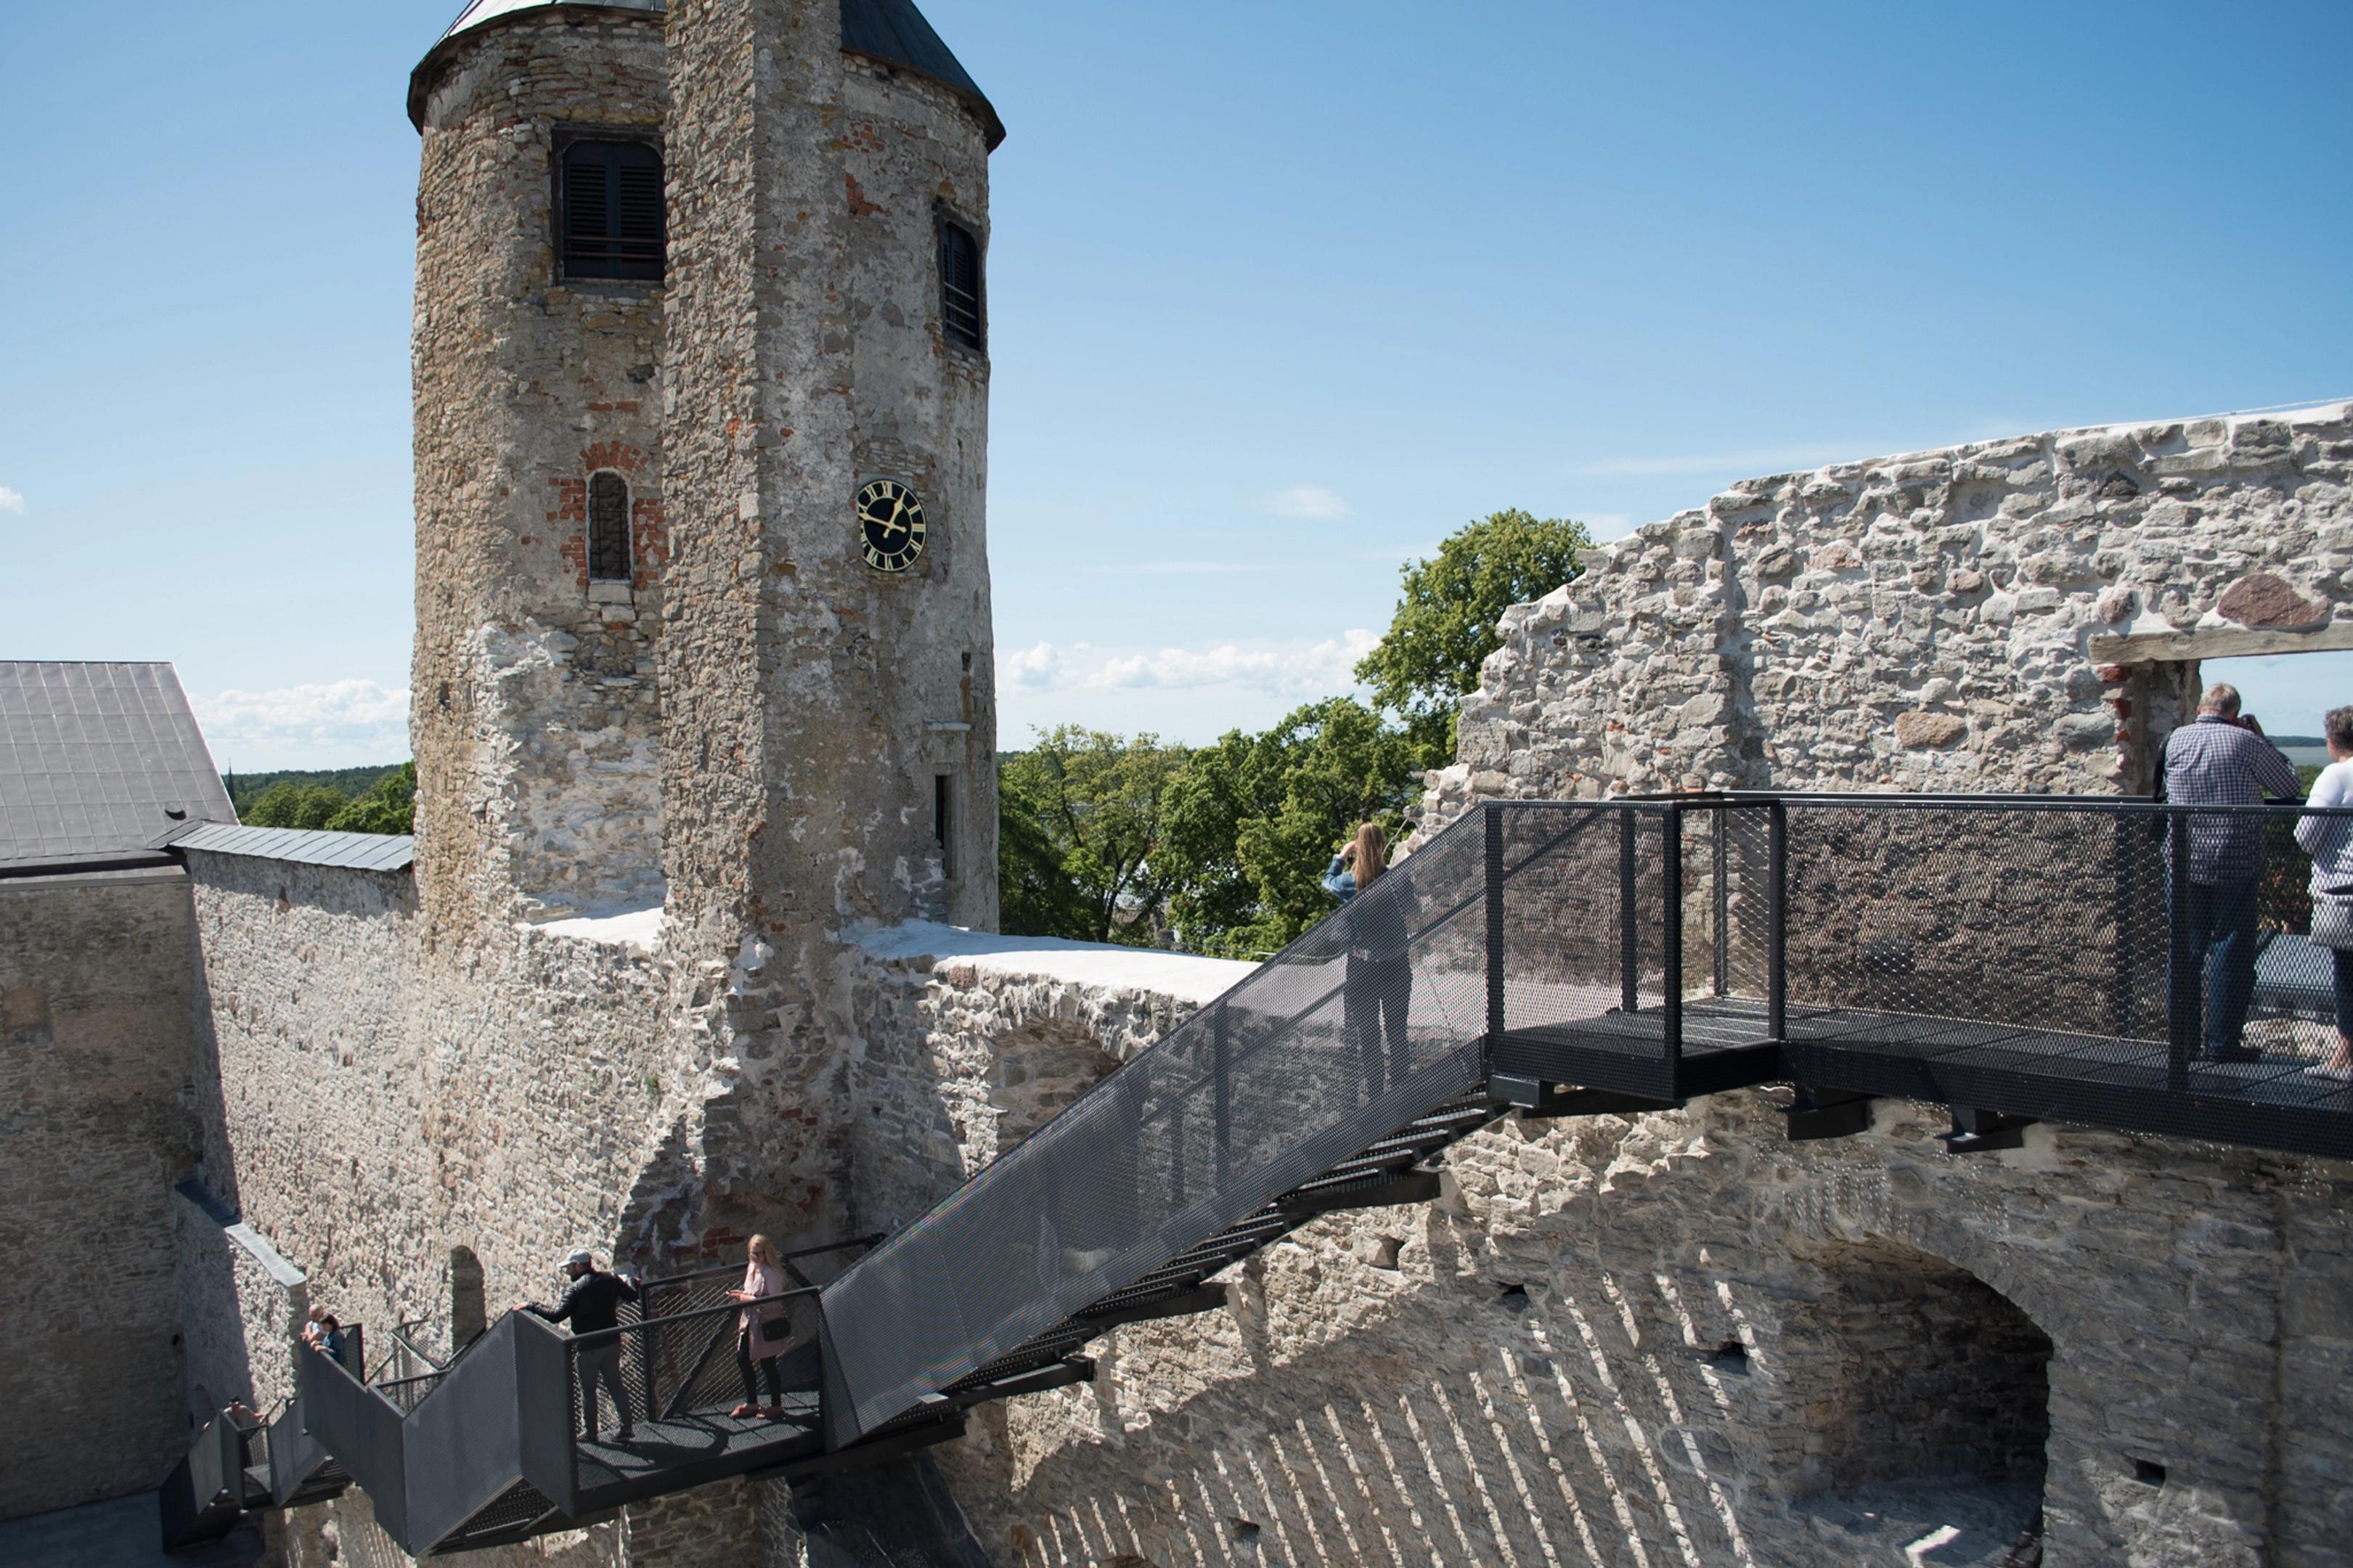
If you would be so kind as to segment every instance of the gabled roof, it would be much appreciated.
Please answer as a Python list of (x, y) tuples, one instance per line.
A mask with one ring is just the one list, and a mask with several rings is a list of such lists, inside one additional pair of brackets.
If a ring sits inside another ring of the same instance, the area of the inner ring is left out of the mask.
[[(1005, 139), (1006, 130), (988, 100), (912, 0), (840, 0), (841, 47), (934, 79), (953, 93), (981, 120), (991, 152)], [(411, 121), (421, 128), (425, 105), (442, 46), (458, 35), (513, 14), (560, 5), (666, 14), (666, 0), (605, 0), (592, 5), (588, 0), (471, 0), (413, 73), (408, 105)]]
[(235, 823), (235, 812), (171, 664), (0, 661), (0, 873), (152, 860), (164, 840), (198, 822)]

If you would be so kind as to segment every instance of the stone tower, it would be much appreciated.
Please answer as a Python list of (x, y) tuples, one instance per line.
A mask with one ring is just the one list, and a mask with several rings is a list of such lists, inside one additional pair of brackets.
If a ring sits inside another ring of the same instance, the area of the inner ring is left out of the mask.
[(417, 615), (412, 729), (420, 777), (418, 878), (430, 931), (669, 902), (673, 919), (727, 943), (920, 916), (989, 927), (996, 921), (993, 656), (985, 537), (987, 156), (1003, 133), (987, 100), (909, 0), (742, 5), (478, 0), (417, 68), (408, 109), (423, 137), (415, 340)]
[(566, 244), (564, 227), (615, 229), (620, 201), (595, 213), (598, 170), (644, 149), (627, 196), (659, 226), (659, 156), (670, 89), (659, 5), (521, 5), (480, 0), (427, 56), (413, 75), (408, 110), (422, 136), (414, 342), (417, 626), (412, 675), (412, 738), (419, 772), (420, 893), (435, 929), (651, 903), (660, 900), (658, 645), (664, 538), (659, 377), (663, 301), (658, 246)]
[[(829, 939), (849, 925), (925, 916), (990, 927), (997, 918), (993, 658), (984, 514), (988, 361), (980, 264), (987, 240), (987, 156), (1003, 133), (986, 100), (908, 0), (681, 0), (670, 9), (672, 77), (670, 282), (663, 372), (673, 546), (660, 664), (670, 743), (664, 751), (666, 852), (674, 926), (701, 926), (706, 943), (747, 936), (786, 954), (787, 994), (823, 995)], [(927, 531), (922, 553), (902, 570), (878, 569), (869, 547), (903, 541), (861, 525), (858, 499), (878, 482), (920, 495)]]

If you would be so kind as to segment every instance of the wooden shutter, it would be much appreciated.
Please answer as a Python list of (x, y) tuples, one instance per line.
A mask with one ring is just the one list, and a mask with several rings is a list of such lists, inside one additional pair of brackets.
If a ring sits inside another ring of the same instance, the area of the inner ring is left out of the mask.
[(583, 141), (568, 145), (563, 157), (561, 231), (564, 275), (568, 279), (602, 279), (659, 281), (664, 274), (666, 237), (662, 161), (659, 150), (642, 143)]

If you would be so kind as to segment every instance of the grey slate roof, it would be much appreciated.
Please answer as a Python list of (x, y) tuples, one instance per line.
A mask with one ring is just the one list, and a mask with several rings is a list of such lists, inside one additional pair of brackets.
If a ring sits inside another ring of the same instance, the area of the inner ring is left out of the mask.
[(235, 822), (235, 812), (171, 664), (0, 661), (0, 870), (138, 860), (188, 823)]
[(387, 872), (406, 869), (414, 862), (412, 836), (231, 826), (205, 826), (176, 837), (174, 848), (263, 858), (321, 866)]
[[(841, 47), (844, 50), (868, 56), (925, 76), (946, 87), (980, 117), (992, 152), (1005, 138), (1005, 128), (984, 93), (911, 0), (840, 0)], [(409, 105), (411, 119), (421, 127), (425, 100), (437, 72), (430, 70), (441, 45), (455, 36), (509, 15), (586, 0), (471, 0), (418, 67), (412, 79)], [(666, 14), (666, 0), (601, 0), (601, 7)]]

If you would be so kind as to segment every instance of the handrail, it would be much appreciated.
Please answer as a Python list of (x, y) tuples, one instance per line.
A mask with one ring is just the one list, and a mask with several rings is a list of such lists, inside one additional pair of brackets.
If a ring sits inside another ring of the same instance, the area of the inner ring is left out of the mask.
[[(1602, 818), (1602, 808), (1615, 807), (1619, 802), (1510, 802), (1514, 804), (1585, 811), (1579, 819), (1504, 871), (1506, 880), (1582, 834)], [(1407, 943), (1411, 947), (1440, 930), (1485, 896), (1483, 890), (1458, 900), (1440, 914), (1409, 931)], [(1196, 1019), (1206, 1017), (1250, 981), (1257, 970), (1202, 1005), (1151, 1047), (1152, 1050), (1175, 1042)], [(1280, 965), (1290, 953), (1314, 942), (1330, 921), (1346, 918), (1357, 906), (1352, 903), (1339, 908), (1289, 943), (1261, 967)], [(1166, 1104), (1185, 1098), (1214, 1078), (1217, 1069), (1208, 1069), (1161, 1092), (1146, 1104)], [(1480, 819), (1481, 814), (1473, 810), (1444, 826), (1427, 845), (1414, 850), (1415, 857), (1434, 852), (1437, 847), (1458, 834), (1468, 839), (1470, 833), (1464, 825)], [(1225, 1065), (1227, 1073), (1251, 1060), (1275, 1043), (1271, 1036), (1247, 1045)], [(1304, 1013), (1319, 1009), (1345, 992), (1345, 982), (1330, 988), (1300, 1009)], [(1136, 1066), (1145, 1053), (1140, 1053), (1097, 1082), (1095, 1090), (1105, 1087)], [(1082, 1096), (1057, 1112), (1029, 1136), (1037, 1138), (1088, 1098)], [(976, 1183), (1007, 1156), (1001, 1155), (967, 1182)], [(1382, 891), (1377, 879), (1374, 889), (1360, 898), (1377, 899)], [(1410, 858), (1388, 875), (1409, 870)], [(1663, 816), (1665, 800), (1654, 803)], [(1654, 804), (1645, 801), (1634, 803), (1644, 807)]]
[(822, 1287), (805, 1287), (776, 1295), (761, 1297), (748, 1301), (730, 1301), (601, 1330), (568, 1336), (568, 1344), (578, 1345), (614, 1340), (651, 1328), (685, 1322), (700, 1318), (741, 1311), (754, 1307), (821, 1294)]

